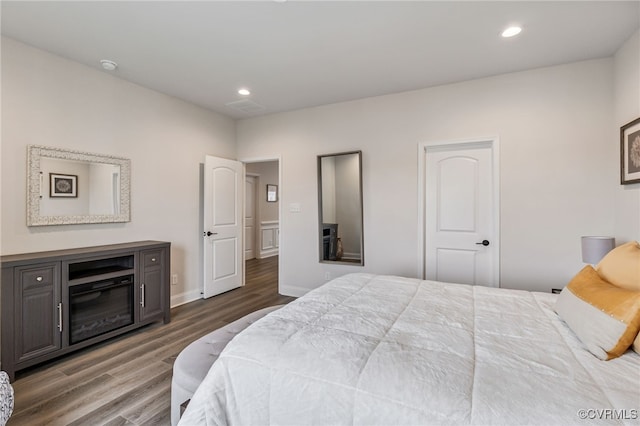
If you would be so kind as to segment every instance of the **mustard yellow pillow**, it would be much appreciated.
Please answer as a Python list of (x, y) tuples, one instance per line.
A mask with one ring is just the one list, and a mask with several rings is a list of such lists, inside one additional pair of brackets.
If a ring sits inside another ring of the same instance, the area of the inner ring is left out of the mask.
[(640, 330), (640, 291), (627, 290), (613, 285), (602, 278), (591, 266), (587, 264), (569, 283), (562, 291), (557, 300), (555, 309), (558, 314), (567, 324), (590, 352), (599, 358), (605, 360), (613, 359), (623, 354), (631, 345)]
[(600, 262), (596, 268), (599, 275), (613, 285), (630, 290), (640, 291), (640, 243), (633, 241), (617, 247), (609, 252)]

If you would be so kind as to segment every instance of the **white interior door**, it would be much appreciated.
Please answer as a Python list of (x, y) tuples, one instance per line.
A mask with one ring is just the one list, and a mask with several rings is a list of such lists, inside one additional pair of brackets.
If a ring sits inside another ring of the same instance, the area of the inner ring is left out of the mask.
[(255, 258), (255, 242), (256, 204), (256, 178), (253, 176), (245, 176), (245, 212), (244, 227), (245, 243), (244, 260), (247, 260)]
[(499, 287), (499, 257), (497, 187), (493, 150), (493, 141), (480, 143), (451, 144), (426, 147), (424, 165), (425, 211), (425, 278), (439, 281)]
[(243, 224), (244, 165), (236, 161), (209, 156), (205, 157), (204, 183), (204, 282), (203, 297), (207, 298), (241, 286), (243, 282), (243, 246), (242, 242)]

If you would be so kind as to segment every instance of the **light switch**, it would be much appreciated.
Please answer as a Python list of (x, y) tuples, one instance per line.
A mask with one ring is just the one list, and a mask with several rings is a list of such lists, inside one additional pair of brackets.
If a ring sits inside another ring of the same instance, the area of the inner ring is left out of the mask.
[(289, 209), (289, 211), (293, 213), (297, 213), (301, 212), (301, 207), (300, 203), (291, 203)]

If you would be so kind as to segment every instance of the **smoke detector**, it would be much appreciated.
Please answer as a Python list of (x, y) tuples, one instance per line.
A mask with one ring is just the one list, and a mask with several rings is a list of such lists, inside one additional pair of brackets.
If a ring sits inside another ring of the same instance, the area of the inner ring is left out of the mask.
[(100, 62), (103, 69), (109, 71), (115, 71), (118, 66), (118, 64), (116, 62), (109, 60), (104, 59), (100, 61)]

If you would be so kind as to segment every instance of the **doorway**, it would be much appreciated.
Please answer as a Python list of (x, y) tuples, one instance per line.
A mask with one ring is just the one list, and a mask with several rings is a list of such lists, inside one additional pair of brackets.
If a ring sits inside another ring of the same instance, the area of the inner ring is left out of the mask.
[(260, 159), (241, 160), (245, 166), (246, 179), (245, 188), (245, 271), (255, 271), (265, 277), (276, 277), (279, 289), (280, 245), (280, 194), (281, 190), (280, 179), (280, 158), (262, 158)]
[(467, 284), (499, 287), (499, 163), (497, 137), (464, 141), (438, 142), (421, 144), (419, 148), (419, 191), (421, 251), (420, 256), (420, 274), (424, 279)]
[[(279, 226), (280, 210), (279, 196), (281, 177), (279, 157), (238, 161), (220, 158), (207, 155), (201, 170), (203, 182), (202, 193), (202, 230), (204, 241), (202, 248), (203, 274), (201, 295), (206, 298), (246, 285), (247, 280), (264, 282), (266, 276), (263, 272), (268, 273), (270, 283), (268, 287), (280, 288), (279, 238), (280, 230)], [(253, 262), (251, 266), (253, 275), (246, 277), (247, 262)], [(256, 265), (261, 269), (256, 271)]]

